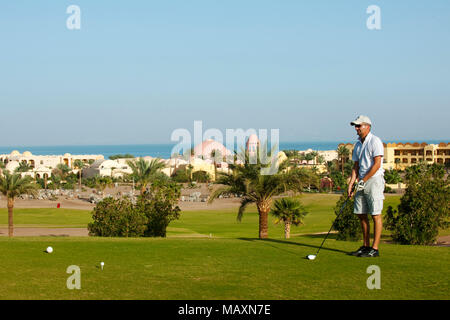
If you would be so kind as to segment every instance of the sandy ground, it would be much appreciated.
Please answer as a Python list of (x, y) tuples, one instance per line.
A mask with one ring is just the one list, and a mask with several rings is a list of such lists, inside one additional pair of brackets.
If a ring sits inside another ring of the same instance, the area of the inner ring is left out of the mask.
[[(67, 199), (63, 197), (59, 197), (58, 200), (53, 201), (49, 200), (16, 200), (15, 203), (14, 208), (56, 208), (58, 203), (60, 202), (61, 208), (87, 210), (92, 210), (95, 206), (95, 205), (84, 200), (74, 199)], [(180, 201), (179, 206), (182, 211), (201, 210), (218, 210), (222, 209), (235, 208), (239, 207), (240, 200), (236, 198), (231, 198), (227, 199), (216, 199), (211, 205), (206, 202), (194, 202)], [(0, 200), (0, 208), (6, 208), (7, 206), (6, 200), (2, 197)]]
[[(28, 228), (14, 227), (14, 236), (51, 236), (58, 237), (81, 236), (88, 236), (88, 232), (87, 228), (31, 228), (33, 227)], [(8, 228), (0, 228), (0, 236), (8, 236)]]

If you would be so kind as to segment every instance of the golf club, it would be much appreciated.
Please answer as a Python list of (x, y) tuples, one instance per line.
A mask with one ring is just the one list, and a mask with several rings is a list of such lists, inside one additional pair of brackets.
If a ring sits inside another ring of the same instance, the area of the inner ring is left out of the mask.
[[(336, 221), (339, 217), (343, 211), (346, 206), (348, 201), (351, 198), (349, 197), (348, 196), (344, 203), (340, 210), (340, 211), (333, 223), (330, 229), (322, 242), (322, 243), (317, 252), (315, 255), (308, 255), (306, 258), (309, 260), (314, 260), (317, 256), (319, 252), (327, 238), (331, 231)], [(353, 193), (355, 189), (355, 184), (352, 189), (352, 193)]]

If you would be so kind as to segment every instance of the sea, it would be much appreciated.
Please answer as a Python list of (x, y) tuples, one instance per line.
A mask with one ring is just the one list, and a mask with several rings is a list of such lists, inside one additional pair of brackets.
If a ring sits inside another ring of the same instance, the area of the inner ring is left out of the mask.
[[(16, 146), (0, 147), (0, 154), (10, 154), (13, 150), (17, 150), (21, 153), (28, 151), (35, 155), (63, 155), (67, 153), (74, 155), (103, 155), (105, 159), (113, 155), (122, 154), (130, 154), (136, 157), (141, 157), (148, 156), (169, 159), (176, 144), (141, 144), (137, 145), (129, 144), (127, 145), (68, 145), (64, 146), (60, 145), (56, 146)], [(336, 150), (342, 141), (324, 141), (319, 142), (279, 142), (278, 150), (300, 150), (302, 151), (310, 149), (317, 151)], [(419, 143), (425, 142), (431, 144), (437, 144), (441, 142), (446, 142), (449, 140), (420, 140)], [(386, 143), (391, 142), (417, 142), (415, 141), (406, 141), (398, 140), (396, 141), (385, 141)], [(352, 143), (357, 141), (345, 141)]]

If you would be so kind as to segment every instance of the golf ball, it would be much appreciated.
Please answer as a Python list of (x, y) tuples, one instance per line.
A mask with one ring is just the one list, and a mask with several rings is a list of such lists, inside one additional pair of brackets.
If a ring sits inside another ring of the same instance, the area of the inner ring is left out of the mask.
[(47, 253), (52, 253), (53, 251), (53, 249), (50, 245), (46, 250)]
[(314, 260), (316, 257), (316, 255), (309, 255), (306, 257), (310, 260)]

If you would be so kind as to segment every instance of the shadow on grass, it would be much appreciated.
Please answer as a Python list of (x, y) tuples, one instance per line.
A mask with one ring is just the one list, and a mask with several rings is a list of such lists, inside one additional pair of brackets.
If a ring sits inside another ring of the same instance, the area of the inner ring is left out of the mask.
[[(271, 243), (275, 243), (291, 245), (306, 247), (317, 249), (321, 248), (320, 247), (319, 245), (303, 244), (305, 243), (294, 242), (286, 240), (270, 239), (248, 238), (237, 238), (238, 240), (249, 241), (257, 241), (265, 244), (280, 250), (296, 255), (299, 253), (295, 253), (281, 248), (273, 245), (271, 245)], [(347, 254), (349, 253), (346, 251), (324, 247), (322, 247), (321, 250), (331, 251), (336, 252)], [(318, 235), (323, 237), (325, 235)], [(314, 253), (316, 252), (311, 252)]]
[[(317, 238), (322, 238), (326, 235), (324, 234), (303, 234), (305, 235), (300, 235), (303, 237), (316, 239)], [(381, 240), (390, 240), (391, 238), (391, 236), (382, 234), (381, 236)], [(330, 234), (326, 240), (331, 239), (337, 240), (337, 234)], [(353, 241), (353, 242), (362, 242), (362, 236), (361, 239)], [(371, 234), (371, 239), (373, 239), (373, 234)], [(346, 240), (348, 241), (352, 241), (353, 240)]]

